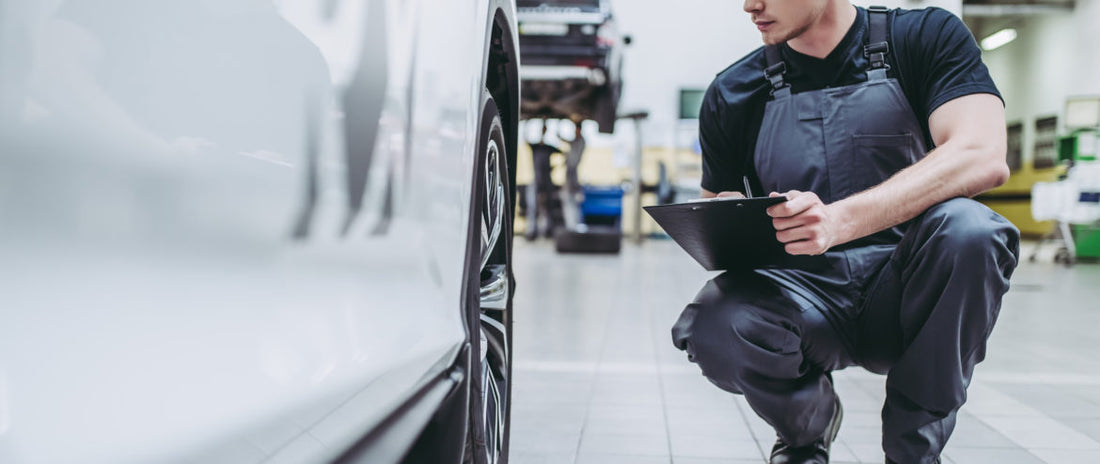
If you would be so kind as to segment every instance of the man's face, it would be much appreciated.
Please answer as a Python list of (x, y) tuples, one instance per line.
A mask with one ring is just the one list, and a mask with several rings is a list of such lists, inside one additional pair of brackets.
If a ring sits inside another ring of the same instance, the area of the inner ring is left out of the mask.
[(744, 0), (743, 10), (751, 15), (751, 20), (761, 33), (764, 44), (770, 45), (788, 41), (799, 36), (812, 26), (823, 14), (826, 4), (826, 0)]

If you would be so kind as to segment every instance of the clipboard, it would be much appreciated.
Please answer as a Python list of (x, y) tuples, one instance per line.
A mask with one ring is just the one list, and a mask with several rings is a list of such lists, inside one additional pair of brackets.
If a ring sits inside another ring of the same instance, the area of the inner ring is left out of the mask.
[(644, 210), (655, 220), (674, 241), (706, 269), (711, 271), (765, 268), (806, 268), (819, 266), (821, 257), (809, 256), (793, 256), (785, 252), (783, 244), (778, 241), (772, 219), (765, 210), (769, 207), (787, 201), (785, 196), (773, 197), (737, 198), (720, 198), (664, 205), (645, 206)]

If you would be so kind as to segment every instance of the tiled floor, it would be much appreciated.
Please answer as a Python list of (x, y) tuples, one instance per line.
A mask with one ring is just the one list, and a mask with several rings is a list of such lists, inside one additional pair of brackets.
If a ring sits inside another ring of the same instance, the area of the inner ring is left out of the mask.
[[(518, 464), (734, 464), (761, 463), (774, 440), (774, 432), (756, 416), (741, 397), (725, 393), (708, 383), (670, 342), (669, 328), (683, 307), (710, 276), (670, 241), (649, 240), (640, 247), (626, 242), (620, 256), (557, 255), (547, 242), (525, 243), (518, 239), (514, 257), (519, 284), (516, 297), (514, 402), (511, 463)], [(1081, 264), (1069, 269), (1041, 260), (1019, 266), (990, 343), (987, 360), (979, 366), (944, 461), (959, 464), (999, 464), (1100, 462), (1100, 265)], [(855, 368), (837, 372), (835, 380), (846, 410), (843, 426), (833, 452), (833, 463), (883, 463), (879, 431), (884, 378)], [(1025, 257), (1034, 244), (1024, 243)]]

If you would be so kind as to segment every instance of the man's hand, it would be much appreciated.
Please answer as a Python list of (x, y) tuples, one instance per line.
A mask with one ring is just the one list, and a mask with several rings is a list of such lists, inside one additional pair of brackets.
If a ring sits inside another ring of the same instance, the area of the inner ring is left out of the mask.
[(734, 191), (724, 191), (717, 194), (716, 196), (720, 198), (725, 198), (729, 197), (736, 198), (746, 198), (745, 195), (740, 192)]
[(802, 192), (793, 190), (782, 194), (772, 192), (769, 196), (774, 197), (782, 195), (787, 197), (788, 201), (768, 208), (767, 212), (773, 219), (773, 224), (777, 232), (777, 239), (784, 244), (786, 252), (792, 255), (820, 255), (833, 246), (844, 242), (841, 236), (841, 223), (836, 212), (828, 205), (824, 204), (814, 192)]

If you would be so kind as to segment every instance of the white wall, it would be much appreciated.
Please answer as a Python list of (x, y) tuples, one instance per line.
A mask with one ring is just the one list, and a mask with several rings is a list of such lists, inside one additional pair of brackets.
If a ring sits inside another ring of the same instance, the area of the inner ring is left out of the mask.
[(1005, 27), (1017, 28), (1018, 39), (993, 51), (985, 52), (983, 58), (1006, 101), (1006, 117), (1009, 123), (1020, 121), (1024, 123), (1024, 143), (1023, 154), (1025, 162), (1032, 159), (1034, 136), (1034, 120), (1038, 117), (1058, 115), (1060, 125), (1066, 97), (1082, 95), (1100, 95), (1100, 0), (1078, 0), (1074, 13), (1060, 13), (1022, 18), (1004, 18), (990, 21), (979, 33), (980, 37)]
[(645, 145), (674, 145), (674, 130), (677, 125), (679, 88), (684, 87), (706, 88), (717, 73), (762, 44), (760, 36), (745, 12), (741, 10), (741, 2), (734, 0), (679, 0), (675, 2), (660, 0), (619, 0), (613, 4), (621, 30), (632, 35), (634, 42), (627, 50), (624, 60), (624, 87), (620, 110), (649, 109), (650, 120), (645, 133)]

